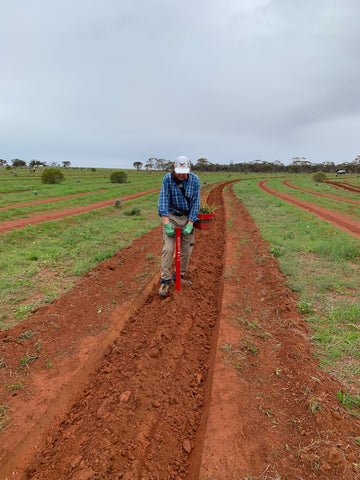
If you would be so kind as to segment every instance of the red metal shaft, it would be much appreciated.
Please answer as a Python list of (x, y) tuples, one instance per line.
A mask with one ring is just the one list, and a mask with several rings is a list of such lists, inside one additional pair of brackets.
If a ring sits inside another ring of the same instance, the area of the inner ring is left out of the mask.
[(180, 291), (181, 287), (181, 229), (180, 227), (176, 227), (176, 291)]

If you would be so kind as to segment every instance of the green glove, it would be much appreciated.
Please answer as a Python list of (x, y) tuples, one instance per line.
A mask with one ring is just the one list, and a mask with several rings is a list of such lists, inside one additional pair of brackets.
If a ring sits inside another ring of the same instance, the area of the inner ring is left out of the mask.
[(185, 228), (184, 228), (182, 232), (184, 235), (188, 235), (191, 234), (191, 233), (193, 229), (193, 225), (189, 223), (188, 223)]
[(164, 223), (164, 228), (166, 232), (167, 235), (169, 236), (173, 236), (175, 235), (175, 231), (170, 223), (166, 223), (165, 225)]

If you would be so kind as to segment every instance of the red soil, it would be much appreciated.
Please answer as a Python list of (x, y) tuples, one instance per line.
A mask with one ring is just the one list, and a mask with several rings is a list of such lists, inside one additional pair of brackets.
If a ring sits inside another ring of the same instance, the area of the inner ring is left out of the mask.
[(36, 205), (52, 203), (57, 202), (64, 200), (73, 198), (78, 197), (90, 195), (96, 193), (100, 193), (100, 192), (105, 190), (105, 189), (93, 192), (78, 193), (61, 197), (55, 197), (46, 199), (31, 201), (33, 202), (22, 203), (14, 205), (14, 204), (3, 207), (0, 207), (0, 211), (3, 211), (15, 208), (20, 208), (34, 206)]
[[(93, 480), (102, 479), (143, 480), (216, 479), (231, 480), (249, 477), (260, 480), (277, 478), (347, 480), (358, 478), (360, 423), (337, 402), (336, 393), (343, 386), (320, 370), (312, 354), (305, 323), (296, 310), (297, 299), (288, 291), (285, 279), (247, 211), (230, 190), (222, 196), (222, 184), (211, 191), (208, 203), (218, 206), (211, 230), (198, 231), (187, 277), (193, 284), (183, 283), (181, 290), (164, 299), (158, 296), (158, 264), (162, 244), (160, 228), (155, 229), (95, 268), (71, 291), (51, 304), (42, 307), (16, 328), (1, 333), (0, 372), (2, 385), (24, 384), (21, 390), (1, 389), (0, 405), (8, 405), (11, 419), (1, 433), (0, 479)], [(21, 358), (33, 358), (20, 369)], [(231, 219), (231, 228), (226, 232), (227, 219)]]
[(360, 187), (358, 186), (349, 184), (346, 180), (346, 182), (343, 182), (331, 181), (328, 180), (324, 182), (332, 185), (336, 187), (336, 188), (348, 190), (348, 191), (360, 193)]
[[(292, 188), (298, 190), (307, 192), (312, 194), (316, 196), (319, 196), (328, 198), (333, 199), (347, 203), (358, 205), (360, 205), (360, 201), (357, 201), (346, 198), (336, 196), (336, 195), (327, 194), (299, 187), (291, 184), (289, 180), (288, 180), (281, 182), (285, 185), (290, 188)], [(325, 183), (330, 183), (331, 185), (331, 182), (327, 182)]]
[(277, 191), (266, 185), (266, 180), (263, 180), (258, 184), (261, 189), (268, 193), (277, 197), (322, 219), (340, 229), (352, 235), (357, 238), (360, 238), (360, 222), (344, 215), (343, 213), (321, 207), (308, 202), (297, 199), (290, 195)]

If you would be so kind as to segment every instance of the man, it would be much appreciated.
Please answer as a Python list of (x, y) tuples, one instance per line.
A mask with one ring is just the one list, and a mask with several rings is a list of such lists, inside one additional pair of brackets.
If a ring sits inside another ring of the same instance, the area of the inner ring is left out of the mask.
[(200, 206), (200, 179), (194, 174), (190, 173), (190, 160), (185, 156), (179, 156), (174, 163), (174, 171), (165, 175), (163, 181), (158, 203), (158, 211), (163, 221), (163, 235), (164, 243), (162, 255), (161, 278), (160, 295), (167, 295), (171, 284), (171, 276), (172, 262), (175, 245), (175, 228), (179, 226), (182, 230), (181, 243), (181, 278), (183, 278), (188, 265), (194, 242), (194, 230), (193, 225), (198, 215)]

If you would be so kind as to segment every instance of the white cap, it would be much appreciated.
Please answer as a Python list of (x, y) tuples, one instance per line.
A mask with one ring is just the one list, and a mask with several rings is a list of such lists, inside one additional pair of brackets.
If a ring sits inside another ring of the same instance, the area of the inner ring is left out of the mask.
[(190, 171), (190, 163), (189, 159), (185, 156), (182, 155), (178, 157), (177, 158), (175, 161), (174, 169), (176, 173), (183, 174), (188, 174)]

